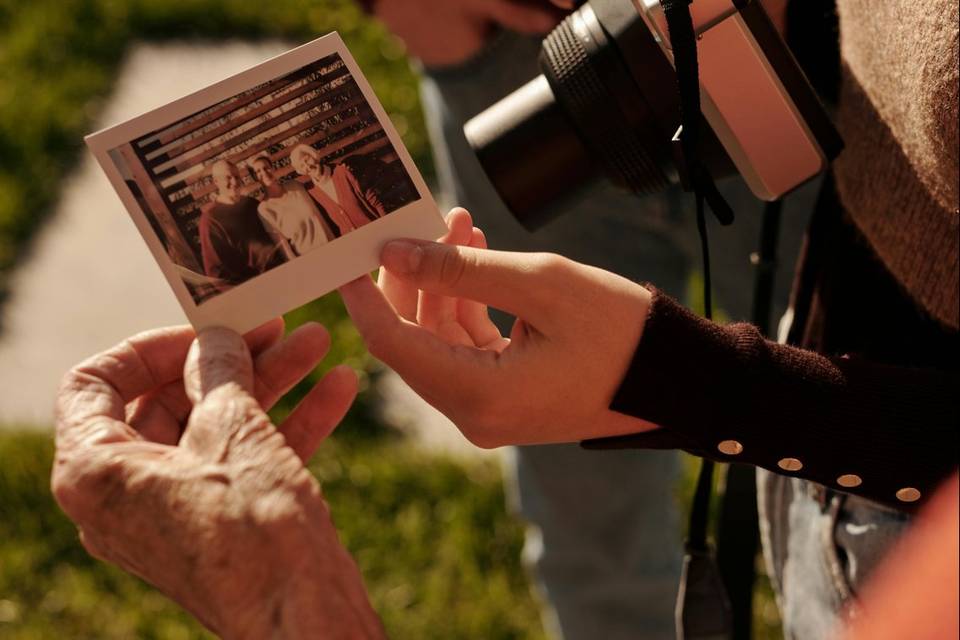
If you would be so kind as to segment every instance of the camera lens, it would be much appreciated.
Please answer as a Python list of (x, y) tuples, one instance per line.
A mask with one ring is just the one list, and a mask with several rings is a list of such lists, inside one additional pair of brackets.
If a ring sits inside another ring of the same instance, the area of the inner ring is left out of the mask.
[(592, 0), (570, 15), (544, 40), (539, 61), (542, 75), (466, 123), (465, 135), (502, 199), (522, 224), (532, 230), (550, 219), (560, 204), (601, 176), (639, 195), (659, 191), (677, 181), (670, 141), (680, 121), (673, 69), (630, 0)]

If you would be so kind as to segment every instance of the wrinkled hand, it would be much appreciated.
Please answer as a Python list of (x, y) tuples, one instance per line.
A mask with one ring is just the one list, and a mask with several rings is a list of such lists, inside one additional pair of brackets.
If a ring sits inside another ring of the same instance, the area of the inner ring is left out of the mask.
[[(404, 41), (410, 53), (429, 66), (447, 66), (461, 63), (477, 53), (495, 28), (500, 27), (525, 34), (536, 35), (545, 34), (557, 24), (563, 13), (544, 0), (377, 0), (373, 4), (373, 12), (396, 35)], [(562, 0), (554, 4), (561, 6), (565, 4)]]
[[(393, 368), (417, 393), (452, 420), (472, 443), (482, 447), (571, 441), (644, 431), (657, 426), (611, 411), (608, 407), (640, 339), (650, 302), (650, 291), (617, 275), (551, 254), (530, 254), (490, 251), (466, 211), (458, 208), (448, 216), (449, 234), (439, 243), (403, 240), (387, 243), (381, 255), (386, 272), (381, 272), (380, 288), (366, 276), (341, 288), (342, 296), (371, 353)], [(487, 303), (518, 317), (509, 338), (502, 336), (487, 316)]]
[(305, 325), (281, 341), (283, 323), (276, 320), (247, 335), (247, 345), (237, 334), (220, 328), (204, 331), (196, 339), (188, 326), (142, 333), (76, 366), (65, 377), (57, 399), (57, 450), (51, 485), (59, 504), (78, 526), (83, 544), (93, 555), (112, 562), (156, 585), (219, 635), (229, 638), (345, 637), (380, 637), (382, 630), (368, 602), (355, 564), (339, 543), (318, 485), (302, 464), (342, 418), (356, 394), (356, 377), (347, 367), (331, 370), (277, 430), (263, 412), (315, 367), (329, 346), (329, 335), (317, 324)]

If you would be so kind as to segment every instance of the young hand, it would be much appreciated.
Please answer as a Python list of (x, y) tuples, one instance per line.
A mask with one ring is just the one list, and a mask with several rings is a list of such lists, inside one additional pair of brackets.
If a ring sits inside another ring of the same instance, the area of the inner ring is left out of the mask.
[(372, 5), (374, 14), (396, 35), (404, 41), (410, 53), (429, 66), (449, 66), (463, 62), (479, 52), (496, 26), (525, 34), (540, 35), (548, 33), (564, 14), (546, 2), (533, 2), (521, 0), (376, 0)]
[[(549, 254), (526, 254), (486, 250), (482, 234), (473, 228), (469, 213), (459, 208), (448, 216), (450, 231), (442, 243), (401, 240), (388, 243), (383, 250), (381, 288), (366, 276), (340, 288), (351, 315), (372, 353), (394, 369), (417, 393), (450, 418), (473, 443), (481, 447), (571, 441), (643, 431), (657, 426), (609, 410), (609, 405), (642, 334), (650, 300), (650, 291), (617, 275)], [(485, 313), (487, 303), (518, 317), (509, 338), (502, 337)]]

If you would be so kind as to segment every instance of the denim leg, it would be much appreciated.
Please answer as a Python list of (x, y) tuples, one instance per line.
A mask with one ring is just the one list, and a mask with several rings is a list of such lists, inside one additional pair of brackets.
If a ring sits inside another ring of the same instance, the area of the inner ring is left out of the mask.
[(652, 640), (675, 638), (673, 615), (681, 558), (678, 516), (671, 488), (679, 472), (679, 458), (671, 452), (630, 450), (605, 452), (586, 451), (573, 444), (516, 448), (512, 463), (509, 457), (505, 469), (512, 504), (530, 523), (524, 554), (525, 563), (539, 575), (541, 593), (552, 606), (555, 618), (566, 640), (625, 640), (641, 637)]
[(844, 612), (854, 606), (857, 592), (909, 524), (909, 516), (857, 497), (835, 492), (810, 482), (762, 471), (758, 475), (758, 494), (760, 499), (761, 529), (767, 566), (778, 597), (785, 637), (792, 640), (818, 640), (832, 638), (843, 620)]

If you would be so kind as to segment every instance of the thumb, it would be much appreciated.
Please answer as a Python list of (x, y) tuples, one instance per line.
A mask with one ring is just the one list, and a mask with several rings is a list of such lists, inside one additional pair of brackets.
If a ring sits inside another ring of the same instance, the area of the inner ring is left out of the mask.
[(565, 268), (566, 260), (553, 254), (494, 251), (415, 240), (395, 240), (387, 243), (381, 253), (382, 263), (389, 272), (427, 292), (458, 298), (465, 298), (489, 305), (521, 318), (538, 327), (550, 322), (557, 299), (569, 285), (569, 270)]
[(186, 359), (184, 370), (184, 382), (187, 395), (194, 405), (198, 404), (211, 393), (220, 387), (233, 383), (252, 395), (254, 387), (253, 363), (249, 349), (241, 336), (233, 331), (223, 328), (211, 328), (200, 332), (191, 346)]
[(264, 441), (276, 434), (269, 419), (253, 396), (254, 378), (252, 359), (247, 345), (237, 333), (223, 328), (213, 328), (202, 331), (193, 343), (187, 356), (184, 372), (185, 391), (194, 406), (180, 444), (205, 458), (224, 460), (234, 451), (259, 450)]

